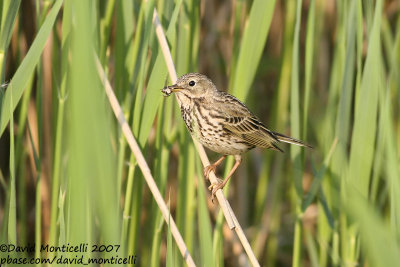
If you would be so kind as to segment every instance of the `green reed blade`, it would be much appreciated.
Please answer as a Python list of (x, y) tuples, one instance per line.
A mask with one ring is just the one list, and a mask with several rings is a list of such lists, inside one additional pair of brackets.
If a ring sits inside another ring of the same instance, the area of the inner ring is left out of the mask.
[(242, 100), (246, 99), (255, 76), (267, 38), (276, 0), (267, 1), (261, 0), (255, 0), (252, 5), (248, 20), (242, 38), (237, 66), (233, 73), (234, 79), (231, 92), (239, 99)]
[[(292, 65), (291, 82), (290, 112), (291, 135), (295, 137), (300, 137), (300, 110), (299, 103), (300, 103), (299, 90), (299, 40), (301, 16), (301, 10), (302, 0), (297, 0), (296, 13), (296, 19), (293, 43)], [(303, 193), (302, 180), (303, 175), (302, 172), (303, 169), (302, 164), (302, 155), (300, 150), (301, 148), (297, 146), (291, 146), (290, 150), (290, 154), (293, 165), (293, 169), (294, 185), (297, 193), (296, 200), (296, 213), (299, 214), (301, 208), (299, 198), (301, 198)], [(293, 267), (300, 265), (301, 253), (301, 242), (302, 238), (301, 233), (301, 221), (297, 217), (295, 225), (293, 257), (292, 263)]]
[[(2, 9), (0, 29), (0, 80), (2, 81), (4, 76), (3, 69), (4, 65), (4, 61), (6, 57), (7, 48), (9, 44), (14, 26), (17, 16), (17, 12), (18, 12), (21, 0), (12, 0), (10, 1), (4, 1), (1, 5)], [(1, 131), (0, 134), (1, 136)]]
[(198, 235), (200, 245), (201, 261), (203, 266), (215, 266), (216, 263), (215, 258), (213, 251), (212, 230), (207, 205), (207, 196), (205, 193), (205, 189), (206, 187), (203, 178), (201, 162), (197, 158), (196, 165), (198, 181), (197, 191), (198, 201), (198, 213), (197, 218), (198, 216), (199, 233), (199, 237)]
[(362, 79), (359, 97), (357, 98), (354, 122), (354, 128), (351, 143), (351, 147), (349, 167), (349, 179), (360, 191), (366, 197), (368, 193), (369, 178), (371, 171), (372, 162), (374, 153), (374, 147), (376, 127), (378, 97), (378, 93), (381, 88), (381, 75), (380, 71), (376, 71), (377, 67), (379, 69), (381, 63), (380, 40), (380, 28), (382, 1), (377, 1), (374, 20), (370, 37), (367, 56)]
[(313, 68), (314, 52), (314, 46), (315, 38), (314, 40), (315, 30), (315, 0), (310, 1), (310, 6), (307, 21), (306, 46), (305, 51), (305, 70), (304, 89), (305, 93), (304, 94), (304, 108), (302, 130), (302, 136), (305, 140), (307, 136), (308, 122), (308, 115), (309, 111), (310, 99), (312, 80)]
[(387, 225), (372, 207), (366, 198), (363, 197), (362, 194), (358, 193), (355, 187), (353, 193), (349, 198), (348, 204), (346, 207), (346, 211), (348, 215), (358, 222), (361, 240), (361, 244), (364, 251), (364, 255), (368, 262), (372, 266), (396, 266), (400, 261), (400, 257), (398, 252), (400, 249), (396, 237), (391, 234)]
[[(8, 225), (8, 240), (9, 244), (17, 244), (17, 221), (16, 214), (17, 216), (16, 193), (15, 168), (15, 161), (14, 138), (14, 127), (13, 110), (10, 105), (9, 115), (10, 119), (10, 164), (9, 168), (10, 172), (10, 180), (9, 185), (10, 187), (9, 192)], [(12, 94), (9, 94), (10, 99), (10, 103), (12, 103)], [(12, 90), (12, 87), (9, 87), (8, 90)]]
[[(160, 89), (162, 89), (165, 82), (165, 78), (167, 74), (167, 70), (163, 56), (160, 49), (159, 49), (156, 60), (150, 75), (149, 80), (147, 87), (147, 91), (143, 101), (143, 110), (141, 119), (142, 125), (139, 127), (141, 128), (138, 140), (139, 140), (139, 144), (144, 144), (148, 137), (151, 127), (153, 121), (157, 112), (157, 108), (160, 102), (163, 98)], [(167, 38), (170, 39), (176, 25), (181, 3), (183, 2), (180, 0), (175, 7), (174, 11), (171, 18), (166, 35)]]
[[(53, 6), (46, 19), (39, 31), (27, 54), (21, 64), (18, 68), (11, 81), (9, 87), (14, 89), (12, 90), (6, 90), (5, 94), (0, 105), (0, 134), (1, 136), (10, 118), (10, 115), (8, 111), (11, 105), (14, 110), (22, 95), (36, 66), (38, 63), (45, 44), (52, 29), (56, 18), (61, 7), (63, 0), (57, 0)], [(11, 104), (9, 94), (13, 93), (13, 101)]]

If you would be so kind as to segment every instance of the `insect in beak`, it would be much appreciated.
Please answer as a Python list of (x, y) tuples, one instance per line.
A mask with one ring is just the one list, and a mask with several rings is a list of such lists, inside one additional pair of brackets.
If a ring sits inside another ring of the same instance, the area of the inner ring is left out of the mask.
[(165, 96), (167, 96), (165, 97), (172, 95), (170, 94), (174, 92), (178, 92), (185, 88), (180, 87), (175, 84), (174, 85), (168, 86), (165, 87), (161, 90), (164, 95)]

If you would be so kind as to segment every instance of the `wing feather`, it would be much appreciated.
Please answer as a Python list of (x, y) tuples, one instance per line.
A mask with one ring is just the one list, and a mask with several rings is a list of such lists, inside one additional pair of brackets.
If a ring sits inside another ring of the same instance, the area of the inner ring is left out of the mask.
[(270, 148), (275, 150), (282, 151), (277, 145), (278, 141), (277, 137), (270, 131), (259, 121), (257, 117), (252, 114), (244, 104), (234, 97), (228, 94), (220, 92), (225, 100), (220, 104), (225, 106), (219, 110), (224, 110), (224, 120), (222, 121), (223, 127), (237, 137), (254, 146), (265, 148)]

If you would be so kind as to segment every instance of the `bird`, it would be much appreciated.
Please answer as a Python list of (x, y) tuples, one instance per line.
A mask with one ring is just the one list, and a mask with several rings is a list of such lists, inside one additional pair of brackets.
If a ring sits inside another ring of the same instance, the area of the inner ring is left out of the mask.
[(209, 190), (212, 190), (212, 200), (218, 190), (223, 188), (232, 176), (241, 163), (243, 154), (256, 147), (271, 149), (277, 151), (284, 152), (278, 145), (281, 142), (312, 148), (311, 146), (302, 141), (270, 130), (241, 101), (232, 95), (223, 91), (218, 90), (214, 83), (205, 75), (198, 73), (187, 73), (177, 79), (176, 83), (170, 86), (166, 86), (161, 90), (164, 96), (169, 96), (173, 93), (175, 93), (180, 107), (181, 115), (187, 128), (191, 135), (207, 148), (222, 155), (217, 161), (210, 165), (205, 167), (203, 173), (207, 180), (211, 171), (215, 173), (216, 169), (224, 160), (229, 155), (233, 155), (235, 160), (235, 164), (223, 181), (219, 179), (218, 183), (210, 185)]

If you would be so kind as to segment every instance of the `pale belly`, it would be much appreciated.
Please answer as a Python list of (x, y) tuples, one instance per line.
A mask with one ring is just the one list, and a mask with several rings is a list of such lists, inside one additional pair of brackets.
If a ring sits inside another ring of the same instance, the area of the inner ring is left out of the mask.
[(246, 142), (242, 139), (223, 129), (223, 127), (217, 122), (213, 123), (209, 121), (211, 120), (205, 121), (203, 116), (199, 116), (198, 112), (194, 109), (196, 120), (192, 120), (192, 126), (193, 130), (191, 133), (201, 144), (211, 150), (221, 154), (228, 155), (238, 155), (244, 153), (255, 147)]
[(241, 143), (235, 143), (233, 140), (227, 141), (220, 140), (216, 139), (210, 140), (207, 138), (198, 138), (199, 142), (207, 148), (220, 154), (229, 155), (239, 155), (244, 153), (248, 151), (254, 147)]

